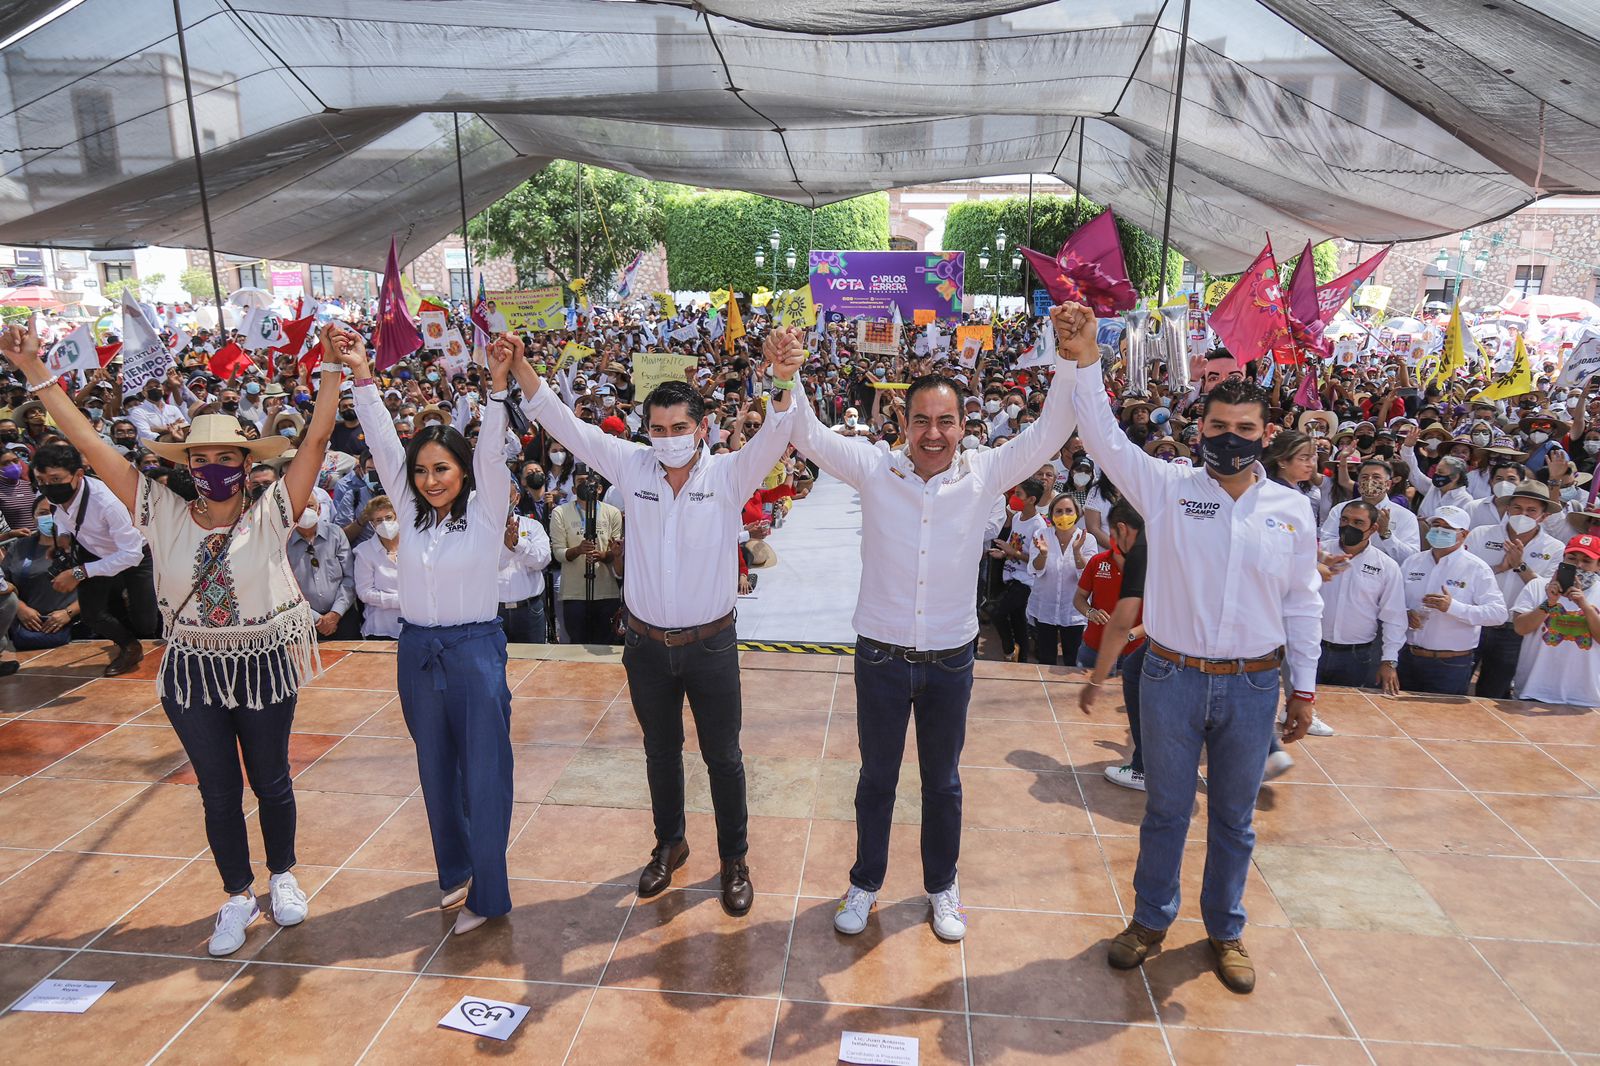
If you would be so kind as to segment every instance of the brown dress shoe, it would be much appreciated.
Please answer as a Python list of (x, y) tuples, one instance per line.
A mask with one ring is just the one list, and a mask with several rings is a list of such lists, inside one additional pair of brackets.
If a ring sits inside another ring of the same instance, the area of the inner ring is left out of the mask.
[(143, 646), (137, 639), (120, 648), (118, 654), (105, 669), (104, 676), (113, 677), (129, 673), (138, 668), (144, 655)]
[(725, 911), (732, 916), (744, 916), (750, 909), (753, 902), (754, 891), (749, 875), (749, 868), (741, 857), (740, 859), (724, 860), (721, 867), (721, 898)]
[(638, 894), (640, 898), (649, 898), (659, 893), (670, 885), (673, 872), (683, 866), (690, 854), (686, 841), (680, 841), (674, 844), (658, 845), (654, 850), (650, 861), (640, 875)]
[(1224, 941), (1210, 938), (1209, 943), (1217, 958), (1217, 971), (1224, 985), (1234, 992), (1245, 994), (1252, 992), (1255, 986), (1255, 969), (1241, 941), (1237, 939)]
[(1166, 934), (1165, 930), (1153, 930), (1135, 921), (1130, 921), (1126, 929), (1112, 940), (1108, 949), (1108, 964), (1114, 968), (1125, 970), (1140, 966), (1152, 949), (1160, 945)]

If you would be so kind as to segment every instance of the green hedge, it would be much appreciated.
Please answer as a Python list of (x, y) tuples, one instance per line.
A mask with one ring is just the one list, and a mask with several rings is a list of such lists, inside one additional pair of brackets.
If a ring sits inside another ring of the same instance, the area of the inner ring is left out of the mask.
[[(664, 226), (670, 284), (680, 290), (710, 290), (731, 287), (746, 294), (761, 286), (772, 287), (773, 254), (767, 239), (775, 227), (782, 236), (777, 258), (779, 289), (795, 288), (808, 277), (808, 252), (813, 249), (888, 249), (888, 196), (878, 193), (839, 202), (815, 210), (753, 194), (725, 191), (679, 193), (663, 199)], [(796, 266), (791, 272), (782, 262), (789, 247), (796, 249)], [(758, 269), (753, 258), (758, 246), (768, 254), (765, 265)]]
[[(957, 202), (948, 211), (942, 244), (945, 250), (961, 250), (967, 253), (966, 273), (968, 293), (992, 295), (995, 290), (994, 278), (983, 276), (978, 264), (979, 251), (992, 247), (999, 226), (1003, 223), (1007, 237), (1007, 250), (1002, 260), (1005, 266), (1000, 286), (1002, 295), (1021, 296), (1022, 276), (1027, 269), (1010, 270), (1010, 252), (1028, 243), (1028, 201), (1024, 196), (1001, 199)], [(1085, 198), (1035, 196), (1032, 208), (1033, 223), (1031, 248), (1053, 256), (1069, 234), (1104, 210), (1104, 206)], [(1144, 299), (1159, 295), (1160, 241), (1120, 216), (1116, 219), (1130, 280)], [(1168, 292), (1178, 289), (1182, 273), (1182, 255), (1169, 250), (1167, 262)]]

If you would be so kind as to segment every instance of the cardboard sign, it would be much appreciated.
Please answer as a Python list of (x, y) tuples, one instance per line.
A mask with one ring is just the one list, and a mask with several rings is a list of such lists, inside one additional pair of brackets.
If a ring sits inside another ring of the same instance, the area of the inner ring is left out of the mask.
[(968, 339), (976, 337), (980, 341), (980, 346), (983, 351), (994, 351), (994, 334), (993, 327), (989, 325), (963, 325), (956, 328), (956, 344), (964, 350)]
[(439, 1021), (438, 1026), (453, 1029), (494, 1040), (504, 1041), (512, 1035), (530, 1011), (528, 1006), (473, 996), (465, 996)]
[(918, 1038), (844, 1031), (841, 1035), (838, 1061), (864, 1066), (919, 1066), (919, 1042)]
[(697, 357), (670, 353), (650, 352), (637, 354), (633, 359), (632, 379), (636, 397), (642, 401), (657, 385), (667, 381), (685, 381), (685, 369), (697, 366)]
[(40, 981), (10, 1009), (17, 1011), (82, 1014), (89, 1010), (115, 983), (110, 981), (83, 981), (49, 979)]

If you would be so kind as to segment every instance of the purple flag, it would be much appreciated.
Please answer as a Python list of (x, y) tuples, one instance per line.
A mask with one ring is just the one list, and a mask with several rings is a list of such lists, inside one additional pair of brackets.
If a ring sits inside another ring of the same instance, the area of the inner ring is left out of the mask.
[(1312, 243), (1308, 241), (1300, 257), (1288, 288), (1287, 310), (1293, 336), (1297, 346), (1319, 354), (1326, 354), (1326, 347), (1322, 335), (1324, 325), (1319, 308)]
[(1054, 258), (1026, 247), (1022, 249), (1054, 303), (1078, 302), (1089, 306), (1098, 317), (1106, 317), (1134, 308), (1138, 297), (1130, 282), (1113, 213), (1108, 209), (1069, 235)]
[(1293, 403), (1303, 410), (1314, 411), (1319, 411), (1324, 408), (1317, 390), (1317, 363), (1313, 361), (1306, 364), (1304, 377), (1293, 399)]
[(378, 300), (377, 325), (374, 341), (375, 349), (375, 370), (386, 371), (422, 346), (423, 339), (417, 324), (410, 315), (401, 285), (396, 243), (393, 237)]

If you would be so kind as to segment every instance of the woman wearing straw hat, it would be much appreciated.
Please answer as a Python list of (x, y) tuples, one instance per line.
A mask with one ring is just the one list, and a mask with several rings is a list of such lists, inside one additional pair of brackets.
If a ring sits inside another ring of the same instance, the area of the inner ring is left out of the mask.
[[(187, 465), (200, 495), (190, 503), (143, 474), (98, 434), (38, 358), (40, 340), (31, 326), (8, 328), (0, 339), (0, 353), (22, 372), (34, 393), (101, 480), (129, 509), (151, 547), (156, 590), (170, 642), (159, 673), (160, 701), (199, 778), (208, 841), (227, 894), (208, 947), (212, 955), (228, 955), (244, 944), (247, 929), (259, 916), (242, 805), (240, 753), (255, 796), (267, 855), (273, 916), (281, 927), (304, 921), (308, 904), (294, 877), (296, 812), (288, 759), (288, 742), (299, 686), (318, 669), (315, 622), (287, 563), (286, 543), (310, 496), (334, 420), (340, 368), (324, 365), (316, 412), (296, 458), (270, 492), (252, 502), (243, 491), (251, 462), (278, 454), (289, 446), (283, 436), (249, 441), (232, 415), (199, 415), (182, 443), (148, 442), (153, 453)], [(335, 351), (348, 341), (331, 327), (323, 332), (324, 351)]]

